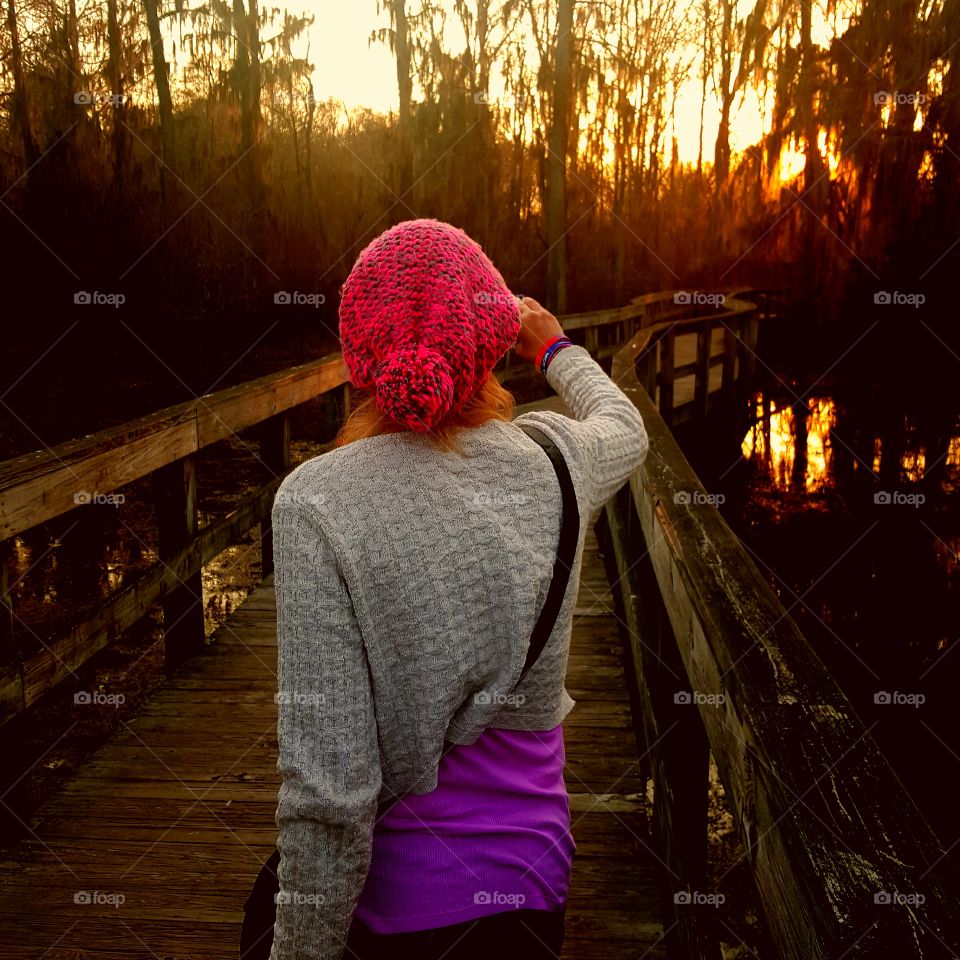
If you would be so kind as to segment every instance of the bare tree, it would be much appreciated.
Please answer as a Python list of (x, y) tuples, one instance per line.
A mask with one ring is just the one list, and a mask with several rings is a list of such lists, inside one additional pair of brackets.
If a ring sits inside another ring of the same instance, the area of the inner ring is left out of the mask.
[(571, 59), (574, 0), (559, 0), (553, 93), (553, 108), (550, 127), (546, 174), (547, 277), (548, 303), (555, 312), (564, 313), (567, 308), (567, 277), (566, 218), (567, 211), (566, 174), (571, 86)]
[(17, 126), (19, 130), (28, 174), (31, 169), (36, 163), (39, 156), (39, 150), (33, 135), (30, 122), (23, 66), (22, 51), (20, 40), (15, 0), (8, 0), (7, 9), (7, 22), (11, 40), (11, 68), (13, 79), (12, 109)]

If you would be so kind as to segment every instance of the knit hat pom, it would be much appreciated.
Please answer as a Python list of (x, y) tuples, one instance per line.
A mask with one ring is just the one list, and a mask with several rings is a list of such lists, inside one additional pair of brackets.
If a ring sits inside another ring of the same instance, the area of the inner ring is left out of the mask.
[(442, 354), (428, 347), (418, 345), (398, 349), (392, 352), (378, 365), (375, 380), (377, 402), (383, 412), (412, 431), (425, 432), (437, 424), (449, 410), (454, 398), (455, 387), (450, 366)]

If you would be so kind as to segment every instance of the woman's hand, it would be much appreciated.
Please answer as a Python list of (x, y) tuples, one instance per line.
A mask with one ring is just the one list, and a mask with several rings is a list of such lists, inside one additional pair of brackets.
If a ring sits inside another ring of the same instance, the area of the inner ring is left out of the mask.
[(531, 297), (522, 297), (520, 301), (520, 309), (521, 329), (515, 349), (516, 354), (521, 358), (533, 364), (543, 343), (555, 336), (564, 336), (564, 331), (555, 317)]

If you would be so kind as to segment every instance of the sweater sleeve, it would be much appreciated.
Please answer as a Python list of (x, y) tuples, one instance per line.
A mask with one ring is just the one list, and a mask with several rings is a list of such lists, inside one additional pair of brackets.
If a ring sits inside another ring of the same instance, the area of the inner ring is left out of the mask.
[(534, 423), (539, 420), (547, 423), (568, 441), (578, 459), (590, 513), (602, 506), (643, 462), (648, 452), (649, 443), (642, 417), (635, 405), (582, 346), (573, 345), (561, 349), (551, 361), (547, 369), (546, 379), (573, 414), (573, 419), (552, 411), (532, 411), (522, 416)]
[(278, 770), (282, 776), (276, 815), (280, 855), (279, 886), (271, 960), (340, 960), (352, 914), (369, 869), (374, 822), (382, 778), (372, 694), (366, 657), (351, 599), (332, 550), (323, 535), (315, 508), (284, 494), (279, 491), (272, 510), (278, 635)]

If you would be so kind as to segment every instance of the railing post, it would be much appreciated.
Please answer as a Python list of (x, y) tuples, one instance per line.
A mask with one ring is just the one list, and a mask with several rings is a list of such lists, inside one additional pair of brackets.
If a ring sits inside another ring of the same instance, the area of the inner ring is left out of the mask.
[[(260, 462), (264, 482), (268, 482), (276, 477), (285, 475), (290, 465), (290, 418), (286, 412), (272, 416), (260, 424)], [(268, 511), (260, 521), (261, 536), (262, 576), (266, 579), (274, 570), (274, 563), (271, 515)]]
[(694, 409), (694, 415), (701, 419), (707, 417), (709, 402), (710, 354), (712, 335), (712, 326), (706, 324), (697, 331)]
[[(163, 466), (153, 473), (152, 479), (158, 530), (158, 546), (160, 563), (175, 556), (197, 536), (199, 529), (195, 456), (187, 456)], [(166, 595), (162, 602), (166, 669), (170, 673), (187, 657), (201, 650), (205, 641), (202, 573), (198, 570)]]
[(660, 342), (659, 384), (660, 388), (659, 411), (662, 417), (668, 426), (672, 425), (674, 401), (674, 372), (675, 338), (674, 328), (670, 327), (663, 335)]
[(14, 640), (14, 613), (12, 597), (10, 593), (8, 562), (11, 540), (0, 541), (0, 665), (6, 665), (13, 662), (15, 653)]
[(733, 323), (739, 326), (739, 322), (735, 317), (724, 323), (723, 338), (723, 353), (721, 387), (724, 394), (729, 394), (734, 384), (736, 375), (736, 361), (738, 345), (738, 330), (729, 324)]
[(759, 316), (757, 310), (752, 310), (746, 318), (743, 325), (741, 356), (741, 375), (745, 392), (749, 390), (754, 378), (756, 365), (756, 354), (759, 326)]
[(584, 331), (584, 336), (585, 346), (592, 356), (596, 357), (598, 351), (599, 341), (599, 329), (595, 326), (589, 326)]

